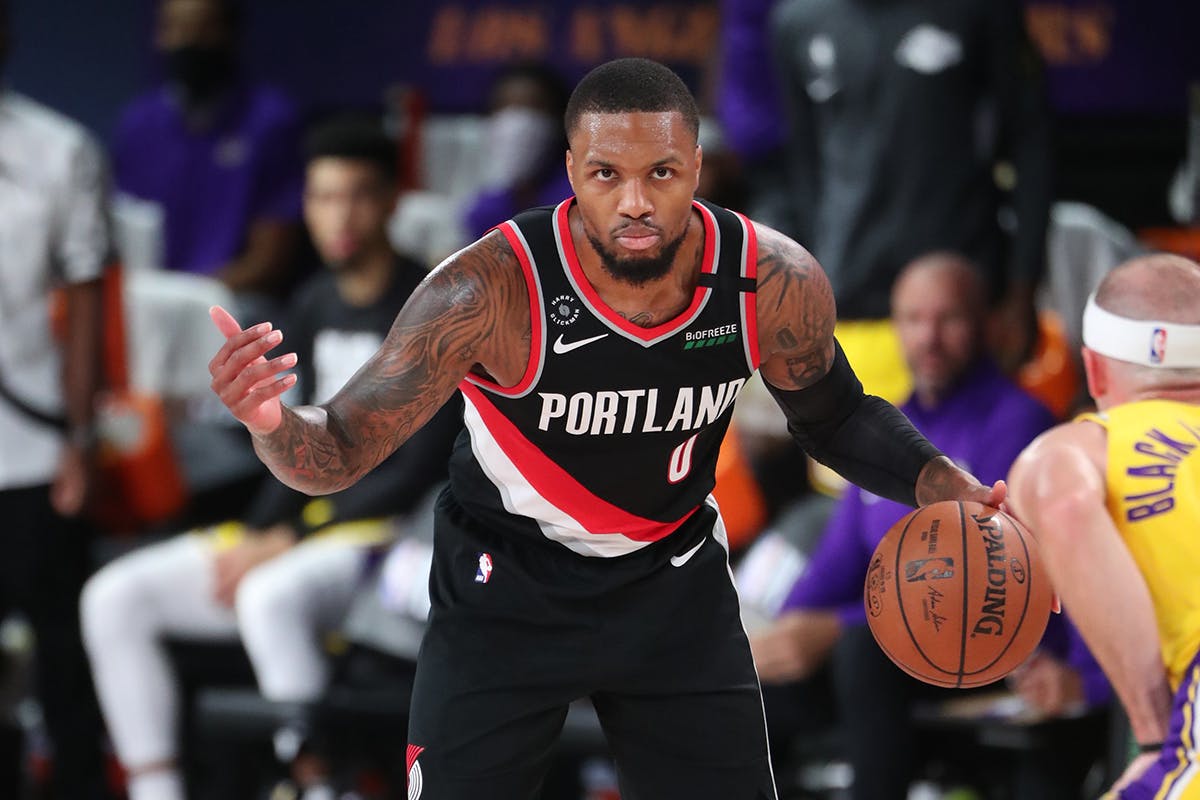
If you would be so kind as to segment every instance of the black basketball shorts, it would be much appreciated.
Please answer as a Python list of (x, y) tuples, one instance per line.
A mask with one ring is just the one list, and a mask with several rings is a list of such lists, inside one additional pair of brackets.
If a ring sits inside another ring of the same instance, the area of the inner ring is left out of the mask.
[(761, 698), (730, 572), (724, 531), (715, 509), (706, 505), (669, 538), (617, 559), (579, 556), (556, 543), (531, 540), (529, 535), (483, 530), (446, 491), (439, 499), (430, 587), (433, 612), (419, 657), (410, 717), (408, 754), (410, 800), (529, 800), (537, 795), (570, 702), (586, 696), (593, 703), (616, 764), (623, 800), (775, 800)]

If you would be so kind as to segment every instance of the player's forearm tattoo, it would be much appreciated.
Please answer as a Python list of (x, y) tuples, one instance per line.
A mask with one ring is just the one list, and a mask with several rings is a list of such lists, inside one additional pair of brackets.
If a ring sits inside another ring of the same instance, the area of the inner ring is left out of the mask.
[(484, 350), (516, 354), (506, 369), (519, 375), (528, 355), (531, 330), (527, 319), (515, 325), (514, 310), (528, 318), (528, 297), (520, 274), (511, 268), (512, 252), (501, 236), (495, 234), (433, 272), (414, 293), (413, 299), (397, 318), (382, 347), (336, 396), (322, 407), (285, 410), (283, 422), (271, 435), (255, 439), (256, 450), (280, 480), (296, 489), (312, 493), (325, 493), (344, 489), (381, 461), (424, 425), (453, 392), (468, 368), (479, 361)]

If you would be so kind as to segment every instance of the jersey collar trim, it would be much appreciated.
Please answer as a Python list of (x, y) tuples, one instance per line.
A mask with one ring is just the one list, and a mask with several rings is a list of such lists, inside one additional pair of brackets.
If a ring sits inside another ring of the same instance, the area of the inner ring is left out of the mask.
[[(587, 278), (580, 264), (569, 229), (568, 212), (575, 198), (571, 197), (559, 204), (554, 213), (554, 233), (559, 253), (568, 280), (590, 311), (609, 328), (624, 338), (649, 346), (659, 343), (691, 324), (700, 315), (712, 292), (712, 288), (697, 284), (690, 306), (676, 317), (652, 328), (640, 327), (623, 318), (603, 300)], [(701, 272), (716, 275), (720, 255), (720, 233), (712, 212), (693, 199), (693, 207), (699, 212), (704, 224), (705, 238)]]

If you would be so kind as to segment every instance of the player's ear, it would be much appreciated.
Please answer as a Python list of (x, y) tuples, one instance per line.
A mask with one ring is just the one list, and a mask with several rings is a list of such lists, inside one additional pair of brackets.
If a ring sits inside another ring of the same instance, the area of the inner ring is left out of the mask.
[(695, 182), (693, 188), (693, 193), (695, 193), (698, 189), (701, 171), (703, 156), (701, 144), (697, 143), (695, 151)]
[(568, 148), (565, 155), (565, 163), (568, 179), (573, 191), (575, 191), (573, 169), (573, 160), (572, 151)]
[(1084, 366), (1088, 391), (1093, 400), (1097, 400), (1108, 391), (1108, 384), (1107, 364), (1096, 353), (1085, 346), (1081, 348), (1081, 352)]

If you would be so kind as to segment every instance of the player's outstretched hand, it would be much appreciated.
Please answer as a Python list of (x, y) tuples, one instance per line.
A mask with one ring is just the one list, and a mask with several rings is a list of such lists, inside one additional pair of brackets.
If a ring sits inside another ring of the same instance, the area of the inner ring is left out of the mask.
[(279, 426), (282, 414), (280, 395), (296, 383), (295, 374), (280, 374), (296, 365), (298, 357), (293, 352), (269, 359), (265, 355), (282, 342), (283, 335), (267, 321), (243, 330), (230, 313), (220, 306), (212, 306), (209, 316), (227, 340), (210, 362), (211, 387), (234, 416), (254, 434), (266, 435)]

